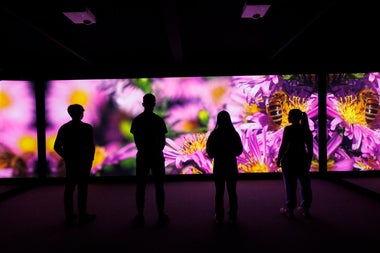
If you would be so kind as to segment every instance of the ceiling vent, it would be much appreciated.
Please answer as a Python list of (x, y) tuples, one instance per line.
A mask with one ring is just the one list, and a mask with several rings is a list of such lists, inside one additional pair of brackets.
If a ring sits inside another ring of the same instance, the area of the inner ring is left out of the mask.
[(62, 13), (74, 23), (76, 24), (91, 25), (96, 23), (96, 18), (94, 14), (88, 9), (84, 10), (86, 11), (65, 12)]

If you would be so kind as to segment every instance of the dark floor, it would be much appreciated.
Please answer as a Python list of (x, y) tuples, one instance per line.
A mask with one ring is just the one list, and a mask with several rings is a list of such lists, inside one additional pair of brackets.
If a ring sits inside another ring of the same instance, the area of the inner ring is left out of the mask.
[(380, 192), (380, 178), (348, 179), (350, 184), (341, 184), (335, 181), (314, 177), (312, 181), (314, 200), (312, 210), (313, 219), (307, 220), (299, 216), (291, 220), (279, 214), (279, 208), (283, 205), (284, 193), (282, 179), (241, 180), (238, 184), (239, 206), (239, 223), (236, 228), (227, 223), (221, 229), (215, 225), (213, 208), (214, 196), (214, 186), (211, 180), (195, 181), (171, 181), (166, 183), (167, 203), (167, 211), (171, 219), (167, 227), (159, 228), (155, 227), (156, 215), (154, 189), (150, 183), (147, 190), (146, 227), (137, 229), (132, 226), (132, 219), (135, 214), (134, 195), (134, 184), (130, 182), (104, 183), (92, 183), (89, 188), (88, 206), (90, 211), (97, 214), (97, 220), (83, 227), (76, 226), (66, 227), (64, 223), (62, 199), (63, 191), (63, 184), (46, 184), (28, 189), (2, 199), (0, 203), (0, 253), (21, 252), (92, 252), (174, 252), (178, 253), (191, 252), (365, 252), (379, 252), (380, 202), (376, 197), (349, 185), (368, 186), (371, 190)]

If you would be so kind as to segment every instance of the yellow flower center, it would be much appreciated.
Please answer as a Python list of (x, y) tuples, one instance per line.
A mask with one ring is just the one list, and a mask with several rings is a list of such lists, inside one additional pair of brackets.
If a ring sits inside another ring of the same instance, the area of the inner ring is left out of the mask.
[(297, 96), (293, 96), (289, 98), (289, 108), (292, 109), (299, 109), (304, 112), (307, 111), (307, 105), (306, 100), (305, 98), (301, 98)]
[(47, 152), (55, 152), (54, 149), (54, 144), (56, 136), (48, 136), (46, 139), (46, 146)]
[(70, 104), (79, 104), (83, 106), (86, 106), (88, 102), (89, 98), (87, 92), (83, 90), (75, 90), (71, 93), (71, 97), (69, 99)]
[(205, 150), (206, 146), (207, 139), (206, 134), (200, 133), (198, 133), (193, 135), (184, 137), (183, 145), (180, 149), (179, 151), (183, 154), (192, 154), (198, 150)]
[(362, 161), (358, 161), (357, 163), (361, 169), (366, 171), (370, 171), (374, 170), (374, 168), (368, 164), (363, 163)]
[(264, 163), (257, 160), (252, 157), (250, 157), (246, 163), (242, 164), (238, 164), (238, 169), (242, 171), (244, 173), (253, 173), (268, 172), (270, 171), (269, 167)]
[(212, 89), (212, 92), (211, 92), (213, 100), (217, 103), (222, 99), (226, 92), (226, 91), (225, 87), (221, 86), (219, 86)]
[(92, 167), (94, 167), (93, 168), (102, 164), (105, 159), (107, 155), (106, 149), (104, 147), (100, 147), (96, 146), (95, 150), (95, 154)]
[(190, 174), (203, 174), (201, 171), (193, 166), (190, 166), (188, 169), (188, 171), (184, 170), (184, 171), (181, 172), (181, 174), (188, 174), (188, 172), (189, 170), (190, 172)]
[(35, 138), (31, 136), (24, 136), (19, 139), (19, 146), (22, 151), (22, 152), (26, 153), (29, 152), (33, 152), (37, 151), (37, 142), (36, 138)]
[(11, 100), (9, 96), (6, 92), (2, 91), (0, 91), (0, 109), (3, 109), (9, 107), (11, 104)]
[(289, 125), (288, 119), (289, 111), (293, 109), (300, 109), (301, 111), (306, 112), (307, 110), (307, 102), (305, 98), (301, 98), (297, 96), (291, 96), (293, 97), (289, 97), (289, 102), (282, 105), (282, 116), (281, 127), (285, 127), (285, 126)]
[(258, 104), (244, 104), (243, 118), (243, 122), (244, 120), (246, 123), (246, 118), (249, 116), (253, 115), (258, 112), (260, 112), (260, 108), (256, 105)]
[(365, 109), (364, 105), (362, 101), (359, 101), (351, 96), (347, 96), (345, 97), (340, 99), (338, 107), (338, 111), (345, 121), (351, 124), (356, 124), (364, 126), (367, 125), (365, 118)]
[(335, 165), (335, 161), (331, 159), (330, 158), (327, 162), (327, 171), (333, 171)]

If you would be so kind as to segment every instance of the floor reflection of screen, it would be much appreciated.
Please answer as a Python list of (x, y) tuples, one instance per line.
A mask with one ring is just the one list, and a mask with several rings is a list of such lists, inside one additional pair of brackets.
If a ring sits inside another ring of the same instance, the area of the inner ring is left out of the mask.
[[(279, 172), (275, 159), (281, 142), (283, 129), (288, 124), (287, 116), (290, 109), (297, 108), (308, 113), (310, 125), (315, 137), (317, 133), (318, 105), (317, 81), (315, 75), (260, 75), (254, 76), (193, 77), (169, 78), (106, 79), (102, 80), (68, 80), (50, 81), (47, 86), (46, 94), (47, 138), (47, 157), (50, 169), (50, 176), (62, 176), (64, 172), (62, 162), (52, 149), (58, 127), (70, 119), (66, 109), (70, 103), (81, 103), (85, 109), (84, 121), (93, 125), (96, 133), (96, 155), (92, 170), (93, 176), (111, 176), (134, 175), (136, 150), (132, 136), (129, 131), (132, 119), (142, 111), (142, 96), (149, 91), (156, 95), (157, 101), (155, 112), (164, 118), (168, 127), (167, 142), (164, 151), (167, 174), (212, 174), (212, 162), (205, 153), (205, 146), (208, 135), (214, 127), (217, 113), (221, 110), (226, 110), (230, 113), (235, 127), (240, 134), (244, 145), (244, 152), (238, 159), (239, 173)], [(318, 163), (316, 155), (312, 170), (318, 171)], [(318, 144), (316, 143), (314, 152), (318, 155)]]
[(328, 138), (327, 147), (328, 171), (371, 171), (380, 169), (380, 137), (379, 98), (380, 90), (379, 86), (380, 73), (353, 73), (329, 74), (327, 97), (327, 122)]
[(37, 175), (36, 171), (37, 153), (37, 134), (35, 118), (35, 97), (32, 83), (27, 81), (0, 81), (0, 169), (0, 178), (29, 177), (33, 177)]

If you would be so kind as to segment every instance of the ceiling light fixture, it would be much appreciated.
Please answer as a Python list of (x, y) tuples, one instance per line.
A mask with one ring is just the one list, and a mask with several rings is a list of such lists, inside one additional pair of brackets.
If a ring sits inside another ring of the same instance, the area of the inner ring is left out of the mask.
[(266, 13), (270, 7), (270, 5), (258, 5), (250, 4), (246, 3), (243, 8), (243, 12), (242, 13), (241, 18), (260, 19), (263, 18)]
[(91, 25), (96, 23), (96, 18), (94, 14), (88, 9), (84, 10), (86, 11), (65, 12), (62, 13), (74, 23), (77, 24)]

